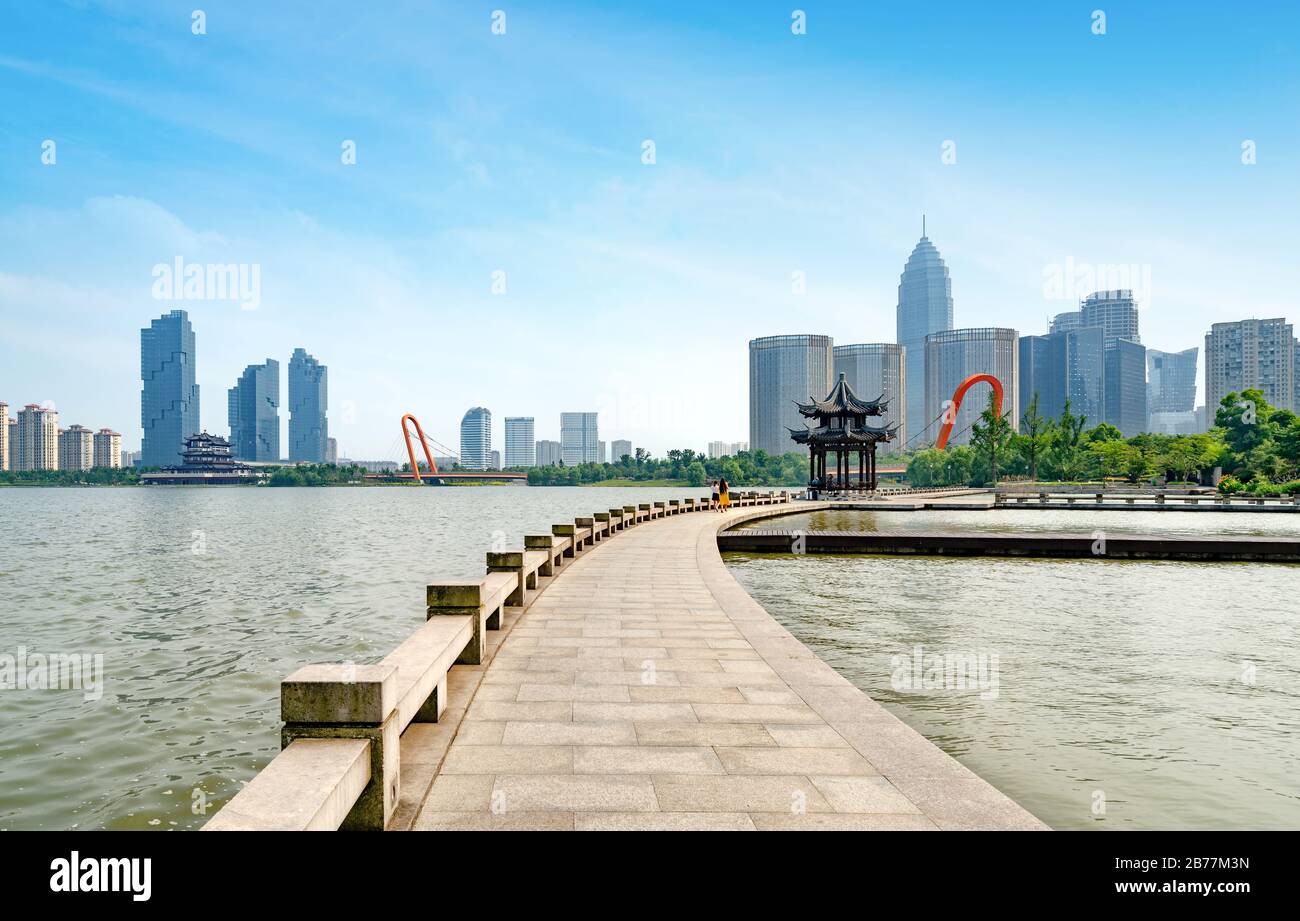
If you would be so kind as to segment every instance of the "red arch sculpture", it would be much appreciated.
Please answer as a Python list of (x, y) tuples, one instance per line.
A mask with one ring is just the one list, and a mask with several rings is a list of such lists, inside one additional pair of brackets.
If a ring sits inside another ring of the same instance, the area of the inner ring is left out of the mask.
[(411, 440), (410, 432), (407, 426), (407, 419), (413, 423), (427, 461), (429, 472), (436, 475), (438, 470), (431, 454), (428, 443), (418, 421), (413, 415), (408, 413), (401, 416), (401, 427), (407, 450), (411, 469), (416, 481), (422, 482)]
[(995, 404), (995, 410), (1000, 417), (1002, 411), (1004, 392), (1001, 382), (991, 374), (979, 373), (970, 376), (963, 380), (954, 393), (951, 405), (945, 412), (945, 420), (935, 445), (936, 449), (944, 450), (949, 438), (964, 396), (970, 387), (979, 382), (987, 382), (992, 386)]

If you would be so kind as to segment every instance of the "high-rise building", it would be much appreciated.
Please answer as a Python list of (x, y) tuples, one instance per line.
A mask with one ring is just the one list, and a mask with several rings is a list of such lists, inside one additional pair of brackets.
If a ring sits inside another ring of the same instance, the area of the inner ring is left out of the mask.
[(328, 437), (326, 445), (326, 454), (325, 463), (337, 465), (339, 463), (338, 450), (338, 444), (336, 438)]
[(288, 369), (289, 429), (289, 461), (324, 463), (328, 439), (328, 369), (302, 348), (296, 348), (292, 354)]
[(596, 412), (561, 412), (561, 438), (562, 456), (566, 466), (573, 466), (585, 463), (598, 462), (599, 452), (598, 421)]
[(125, 468), (131, 468), (141, 466), (141, 453), (138, 451), (121, 451), (121, 466)]
[(117, 468), (122, 467), (121, 434), (107, 428), (102, 428), (93, 435), (93, 466), (97, 468)]
[(494, 470), (502, 470), (501, 459), (501, 451), (494, 449), (490, 451), (489, 469)]
[(1078, 310), (1062, 313), (1053, 318), (1050, 329), (1050, 333), (1063, 332), (1083, 327), (1100, 327), (1108, 343), (1115, 339), (1126, 339), (1140, 343), (1138, 309), (1131, 290), (1123, 289), (1093, 292), (1083, 299)]
[(505, 464), (506, 468), (532, 467), (536, 464), (535, 437), (535, 419), (531, 417), (506, 417), (504, 423), (505, 445)]
[[(1020, 417), (1018, 382), (1018, 338), (1015, 330), (1007, 328), (970, 328), (940, 331), (925, 337), (926, 399), (925, 419), (937, 419), (944, 414), (958, 386), (969, 376), (980, 373), (991, 374), (1001, 382), (1004, 392), (1002, 411), (1016, 426)], [(953, 445), (969, 444), (972, 426), (987, 407), (989, 387), (982, 383), (971, 388), (964, 397), (956, 415), (948, 444)], [(913, 436), (913, 448), (932, 443), (939, 433), (939, 422), (931, 430), (921, 437)]]
[(618, 464), (624, 456), (634, 457), (632, 444), (630, 440), (620, 440), (612, 441), (611, 461)]
[(1148, 404), (1150, 413), (1194, 411), (1197, 385), (1196, 373), (1199, 348), (1193, 347), (1177, 353), (1148, 349), (1146, 353), (1147, 362)]
[(153, 467), (181, 464), (186, 438), (200, 432), (200, 388), (196, 382), (196, 339), (186, 311), (172, 310), (141, 330), (141, 367), (142, 389), (141, 397), (143, 437), (141, 449), (142, 466)]
[(58, 440), (59, 449), (58, 470), (90, 470), (94, 465), (94, 433), (83, 425), (76, 424), (68, 428), (59, 430)]
[(10, 431), (15, 434), (15, 446), (11, 453), (12, 470), (20, 471), (53, 470), (59, 469), (59, 417), (57, 411), (34, 404), (27, 404), (17, 415), (15, 428)]
[(230, 441), (233, 457), (246, 461), (273, 462), (280, 460), (280, 422), (278, 414), (280, 399), (280, 377), (278, 361), (268, 358), (264, 364), (247, 366), (235, 386), (228, 391), (228, 420), (231, 434)]
[(1147, 412), (1146, 351), (1144, 346), (1133, 340), (1122, 338), (1113, 340), (1108, 338), (1104, 350), (1104, 421), (1118, 428), (1126, 438), (1139, 434), (1147, 427)]
[(1211, 426), (1223, 397), (1230, 393), (1252, 388), (1262, 390), (1269, 405), (1292, 410), (1296, 408), (1296, 350), (1293, 326), (1283, 318), (1214, 323), (1205, 341), (1205, 369), (1206, 413)]
[(0, 471), (6, 471), (10, 469), (9, 421), (8, 406), (5, 402), (0, 402)]
[(491, 468), (491, 412), (483, 407), (472, 407), (463, 416), (460, 427), (460, 466), (468, 470), (483, 470)]
[(821, 399), (831, 388), (833, 365), (833, 339), (823, 335), (780, 335), (754, 339), (749, 342), (749, 442), (754, 448), (778, 456), (791, 451), (807, 452), (807, 448), (795, 445), (791, 440), (789, 429), (805, 427), (805, 422), (795, 406), (796, 402), (806, 403), (810, 398)]
[[(1043, 417), (1058, 418), (1064, 410), (1065, 400), (1069, 400), (1072, 414), (1083, 416), (1091, 426), (1102, 421), (1104, 414), (1104, 335), (1100, 328), (1074, 326), (1041, 336), (1024, 336), (1019, 339), (1018, 376), (1018, 393), (1019, 413), (1026, 413), (1036, 393), (1038, 397), (1038, 414)], [(1017, 417), (1014, 424), (1019, 428), (1023, 418)]]
[(558, 466), (561, 462), (563, 457), (562, 446), (560, 442), (551, 440), (538, 440), (535, 447), (535, 466)]
[[(907, 402), (904, 426), (908, 438), (917, 443), (932, 442), (937, 434), (937, 428), (927, 429), (934, 417), (924, 415), (932, 400), (925, 388), (930, 378), (926, 370), (927, 353), (924, 341), (929, 334), (953, 329), (953, 301), (949, 271), (935, 246), (923, 233), (908, 260), (900, 277), (896, 320), (896, 337), (898, 344), (904, 347), (906, 364), (904, 392)], [(952, 394), (936, 397), (939, 402)], [(829, 383), (822, 393), (830, 389)]]
[(7, 441), (9, 448), (9, 469), (14, 470), (18, 470), (17, 445), (18, 435), (17, 431), (18, 427), (16, 416), (10, 415), (6, 426), (7, 432)]
[(1124, 339), (1140, 344), (1138, 309), (1131, 290), (1110, 290), (1094, 292), (1083, 299), (1080, 312), (1080, 327), (1102, 327), (1106, 341), (1114, 339)]
[(1195, 347), (1176, 353), (1147, 349), (1147, 375), (1148, 431), (1164, 434), (1190, 434), (1201, 431), (1200, 419), (1195, 411), (1197, 359), (1199, 348)]
[(607, 457), (606, 442), (602, 440), (598, 441), (597, 461), (600, 463), (607, 463)]
[(873, 420), (873, 425), (897, 425), (898, 429), (893, 441), (886, 443), (886, 450), (903, 451), (907, 443), (907, 403), (906, 374), (907, 354), (903, 346), (891, 343), (870, 343), (833, 346), (833, 374), (837, 377), (843, 373), (852, 390), (863, 399), (875, 399), (882, 396), (888, 403), (888, 409), (879, 420)]

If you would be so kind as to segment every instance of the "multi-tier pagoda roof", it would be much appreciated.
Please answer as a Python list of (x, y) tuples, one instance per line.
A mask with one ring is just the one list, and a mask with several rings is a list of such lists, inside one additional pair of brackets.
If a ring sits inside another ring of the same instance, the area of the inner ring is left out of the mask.
[(867, 424), (867, 416), (881, 416), (888, 410), (888, 403), (883, 396), (875, 400), (865, 401), (858, 398), (847, 381), (845, 374), (841, 373), (834, 387), (824, 400), (810, 399), (809, 404), (795, 402), (800, 414), (817, 422), (817, 427), (806, 426), (802, 429), (788, 429), (797, 444), (825, 446), (871, 445), (892, 440), (897, 430), (897, 426), (873, 426)]

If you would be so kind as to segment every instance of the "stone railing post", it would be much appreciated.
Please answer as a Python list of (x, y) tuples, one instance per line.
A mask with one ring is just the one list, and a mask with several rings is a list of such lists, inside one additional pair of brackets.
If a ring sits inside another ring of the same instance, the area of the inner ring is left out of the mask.
[(581, 529), (585, 528), (590, 530), (585, 542), (585, 546), (591, 547), (599, 538), (596, 529), (595, 520), (593, 516), (575, 518), (575, 524), (577, 528)]
[(346, 663), (310, 665), (298, 669), (281, 682), (282, 749), (299, 739), (346, 738), (364, 739), (370, 741), (371, 779), (340, 826), (347, 830), (384, 830), (398, 803), (400, 767), (400, 727), (397, 712), (397, 667), (390, 665), (357, 665)]
[(486, 557), (487, 571), (491, 573), (496, 572), (511, 572), (517, 574), (517, 583), (515, 587), (507, 597), (505, 604), (512, 606), (522, 606), (524, 602), (526, 585), (523, 573), (524, 565), (523, 551), (506, 551), (504, 552), (487, 552)]
[(547, 561), (540, 566), (538, 571), (540, 576), (553, 576), (556, 564), (556, 555), (553, 549), (554, 543), (552, 535), (526, 535), (524, 539), (526, 550), (541, 550), (547, 554)]
[(556, 524), (551, 527), (553, 535), (561, 537), (566, 537), (570, 538), (570, 543), (564, 552), (565, 557), (571, 558), (576, 556), (579, 551), (576, 538), (576, 525), (572, 524)]
[[(486, 647), (484, 634), (485, 624), (482, 615), (482, 589), (480, 581), (459, 581), (426, 586), (427, 618), (443, 615), (471, 615), (472, 635), (470, 641), (456, 660), (457, 664), (480, 665)], [(499, 628), (500, 611), (493, 614)], [(487, 627), (493, 626), (489, 620)]]

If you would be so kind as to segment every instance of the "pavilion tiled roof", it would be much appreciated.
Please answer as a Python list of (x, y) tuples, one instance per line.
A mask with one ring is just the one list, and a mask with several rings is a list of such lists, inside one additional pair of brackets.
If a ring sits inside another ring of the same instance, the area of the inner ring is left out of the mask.
[(844, 373), (840, 373), (838, 380), (828, 396), (823, 401), (812, 397), (807, 404), (796, 402), (799, 411), (804, 417), (858, 416), (880, 416), (886, 411), (889, 403), (882, 398), (872, 401), (865, 401), (858, 398), (847, 381)]

